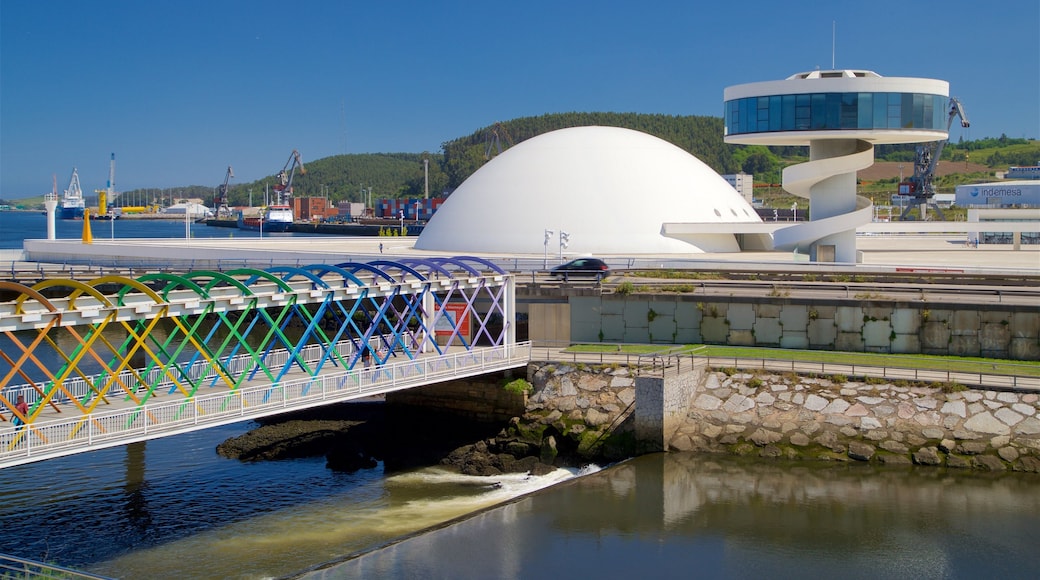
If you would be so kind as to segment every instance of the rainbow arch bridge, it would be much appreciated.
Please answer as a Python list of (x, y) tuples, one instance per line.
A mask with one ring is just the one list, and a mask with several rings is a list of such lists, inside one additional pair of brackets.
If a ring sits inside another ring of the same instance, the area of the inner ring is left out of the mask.
[(134, 277), (110, 275), (83, 282), (64, 278), (45, 279), (31, 286), (0, 281), (0, 468), (17, 465), (466, 377), (525, 366), (530, 359), (530, 343), (516, 343), (514, 277), (491, 262), (476, 257), (460, 256), (447, 258), (386, 260), (218, 271), (203, 270), (177, 274), (156, 272)]

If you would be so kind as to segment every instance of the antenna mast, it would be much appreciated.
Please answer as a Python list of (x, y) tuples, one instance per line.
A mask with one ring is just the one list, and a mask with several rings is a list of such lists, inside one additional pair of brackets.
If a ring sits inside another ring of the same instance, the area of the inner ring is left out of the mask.
[(836, 27), (836, 21), (832, 21), (832, 65), (831, 70), (835, 70), (835, 49)]

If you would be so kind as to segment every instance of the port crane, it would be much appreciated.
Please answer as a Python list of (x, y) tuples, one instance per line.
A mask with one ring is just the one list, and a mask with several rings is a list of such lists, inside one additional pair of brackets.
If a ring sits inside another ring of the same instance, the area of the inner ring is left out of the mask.
[[(934, 175), (944, 147), (949, 138), (937, 142), (918, 145), (915, 150), (914, 174), (907, 180), (899, 184), (899, 195), (912, 196), (912, 200), (903, 212), (900, 219), (906, 220), (911, 210), (916, 206), (921, 206), (921, 221), (926, 220), (926, 209), (935, 194), (934, 181)], [(963, 107), (958, 98), (950, 97), (946, 131), (948, 135), (954, 119), (959, 117), (961, 126), (967, 128), (970, 124)], [(936, 212), (944, 219), (941, 209), (935, 206)]]
[(289, 205), (293, 194), (292, 182), (298, 167), (300, 175), (304, 175), (306, 171), (301, 159), (300, 153), (294, 149), (284, 167), (277, 175), (278, 182), (274, 187), (277, 197), (276, 205)]
[(485, 135), (485, 148), (484, 157), (486, 161), (491, 160), (493, 149), (500, 155), (503, 149), (502, 142), (504, 137), (507, 148), (513, 144), (511, 136), (501, 122), (496, 122), (493, 126), (488, 129)]
[(219, 188), (217, 195), (214, 201), (216, 212), (218, 218), (227, 218), (232, 215), (228, 200), (229, 180), (234, 177), (232, 166), (228, 165), (224, 182)]

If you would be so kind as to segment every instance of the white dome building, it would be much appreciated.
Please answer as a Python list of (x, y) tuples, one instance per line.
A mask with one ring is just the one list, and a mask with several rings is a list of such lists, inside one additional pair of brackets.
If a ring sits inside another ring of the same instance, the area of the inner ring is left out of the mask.
[[(569, 234), (568, 255), (679, 254), (740, 251), (735, 236), (717, 225), (762, 223), (755, 210), (720, 176), (693, 155), (657, 137), (624, 128), (592, 126), (562, 129), (534, 137), (507, 150), (474, 173), (444, 202), (424, 229), (414, 247), (429, 251), (538, 254), (559, 252), (559, 231)], [(690, 223), (695, 230), (679, 239), (663, 235), (664, 223)], [(697, 233), (696, 223), (711, 227), (717, 233)], [(546, 244), (546, 229), (555, 232)]]

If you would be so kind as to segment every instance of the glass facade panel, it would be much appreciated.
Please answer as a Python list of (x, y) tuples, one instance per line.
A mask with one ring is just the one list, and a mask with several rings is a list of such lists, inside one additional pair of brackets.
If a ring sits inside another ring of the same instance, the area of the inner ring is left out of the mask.
[(811, 117), (810, 128), (814, 130), (821, 130), (826, 129), (827, 112), (826, 110), (827, 100), (826, 102), (827, 94), (812, 94), (810, 102), (810, 111)]
[(810, 112), (811, 106), (811, 99), (809, 94), (800, 94), (796, 96), (796, 130), (809, 130), (811, 126), (810, 120), (811, 120)]
[(840, 129), (841, 104), (841, 93), (827, 93), (825, 106), (826, 116), (825, 129)]
[(768, 131), (769, 119), (769, 97), (759, 97), (757, 100), (757, 124), (758, 132), (763, 132)]
[(856, 93), (839, 93), (840, 101), (840, 129), (853, 129), (858, 128), (859, 124), (858, 113), (858, 99), (859, 95)]
[(946, 129), (946, 114), (947, 98), (941, 95), (905, 93), (812, 93), (812, 94), (778, 95), (737, 99), (727, 102), (725, 106), (726, 135), (785, 131), (877, 129)]
[(887, 128), (896, 129), (901, 128), (901, 95), (894, 93), (888, 93), (888, 117)]
[(874, 113), (873, 106), (873, 93), (859, 93), (857, 96), (857, 112), (856, 127), (861, 128), (873, 128), (873, 117)]
[(914, 95), (909, 93), (901, 93), (900, 117), (899, 128), (912, 129), (913, 127), (913, 111)]
[(770, 131), (778, 131), (782, 129), (782, 96), (774, 96), (769, 98), (768, 129)]
[(781, 130), (794, 130), (797, 128), (796, 121), (796, 98), (792, 95), (782, 95), (782, 117)]

